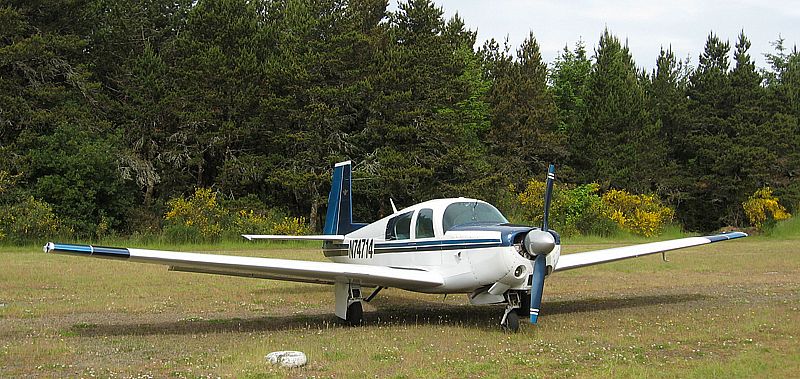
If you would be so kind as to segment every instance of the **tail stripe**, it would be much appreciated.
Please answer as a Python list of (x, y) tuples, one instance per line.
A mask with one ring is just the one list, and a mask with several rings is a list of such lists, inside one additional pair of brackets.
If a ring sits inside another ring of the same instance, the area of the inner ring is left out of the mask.
[(337, 163), (334, 167), (331, 190), (329, 194), (328, 209), (326, 215), (326, 220), (323, 232), (326, 235), (344, 235), (358, 228), (360, 225), (354, 225), (352, 221), (352, 182), (351, 161)]

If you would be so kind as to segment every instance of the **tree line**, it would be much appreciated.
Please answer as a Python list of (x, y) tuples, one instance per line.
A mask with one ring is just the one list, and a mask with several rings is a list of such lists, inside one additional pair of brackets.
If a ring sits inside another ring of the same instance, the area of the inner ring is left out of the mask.
[(731, 42), (711, 32), (696, 68), (663, 47), (652, 72), (638, 67), (625, 43), (607, 29), (591, 49), (582, 42), (566, 47), (553, 63), (544, 62), (533, 33), (517, 48), (491, 40), (476, 49), (476, 36), (458, 15), (445, 20), (442, 9), (430, 0), (406, 0), (389, 12), (387, 0), (82, 0), (69, 2), (4, 0), (0, 10), (0, 203), (10, 209), (24, 199), (45, 203), (79, 236), (93, 236), (102, 228), (124, 234), (158, 229), (170, 199), (190, 195), (197, 188), (212, 188), (223, 197), (306, 217), (317, 225), (325, 209), (333, 162), (354, 160), (356, 218), (368, 220), (391, 213), (390, 196), (400, 206), (442, 196), (474, 196), (494, 203), (523, 188), (530, 178), (544, 176), (546, 164), (556, 162), (560, 181), (575, 184), (597, 182), (602, 190), (625, 189), (634, 193), (654, 194), (676, 209), (677, 220), (689, 230), (712, 230), (727, 225), (745, 225), (742, 203), (759, 188), (770, 187), (793, 212), (800, 203), (800, 54), (779, 37), (766, 57), (769, 67), (757, 68), (744, 31)]

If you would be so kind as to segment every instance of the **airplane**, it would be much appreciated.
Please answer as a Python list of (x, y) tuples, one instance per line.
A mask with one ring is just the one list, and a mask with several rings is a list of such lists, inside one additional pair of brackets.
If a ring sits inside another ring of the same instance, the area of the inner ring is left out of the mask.
[[(570, 254), (561, 255), (561, 239), (557, 232), (549, 228), (548, 221), (555, 175), (554, 166), (549, 166), (545, 190), (543, 224), (537, 227), (510, 224), (500, 211), (487, 202), (470, 198), (447, 198), (430, 200), (399, 210), (392, 201), (393, 214), (369, 224), (354, 223), (352, 216), (352, 162), (346, 161), (334, 165), (323, 235), (286, 236), (282, 235), (242, 235), (249, 240), (322, 240), (322, 251), (331, 262), (278, 259), (69, 244), (48, 242), (43, 248), (46, 253), (62, 254), (165, 265), (172, 271), (235, 276), (333, 285), (335, 299), (334, 314), (349, 325), (363, 324), (363, 302), (369, 302), (383, 289), (391, 287), (420, 293), (441, 294), (467, 293), (471, 305), (505, 304), (500, 327), (516, 333), (520, 326), (520, 316), (529, 318), (531, 324), (536, 325), (539, 317), (545, 278), (557, 272), (711, 243), (747, 237), (747, 233), (731, 232), (702, 237), (692, 237)], [(375, 288), (367, 297), (361, 288)]]

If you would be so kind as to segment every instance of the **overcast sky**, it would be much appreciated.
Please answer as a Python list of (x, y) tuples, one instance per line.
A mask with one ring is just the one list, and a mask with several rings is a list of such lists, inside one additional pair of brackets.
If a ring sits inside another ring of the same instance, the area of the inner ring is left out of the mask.
[(539, 43), (545, 60), (550, 64), (567, 43), (572, 48), (579, 39), (586, 42), (588, 53), (592, 54), (602, 32), (605, 27), (622, 40), (626, 40), (638, 65), (653, 68), (661, 46), (671, 46), (679, 58), (690, 56), (692, 65), (696, 67), (698, 56), (702, 51), (709, 32), (713, 30), (718, 36), (734, 45), (739, 32), (743, 29), (752, 43), (750, 52), (759, 67), (767, 67), (762, 53), (774, 51), (770, 43), (782, 35), (789, 49), (800, 41), (800, 2), (780, 0), (709, 0), (634, 1), (618, 0), (593, 1), (515, 0), (432, 0), (443, 8), (447, 19), (457, 12), (470, 29), (478, 31), (478, 46), (491, 37), (501, 42), (508, 36), (513, 52), (531, 30)]

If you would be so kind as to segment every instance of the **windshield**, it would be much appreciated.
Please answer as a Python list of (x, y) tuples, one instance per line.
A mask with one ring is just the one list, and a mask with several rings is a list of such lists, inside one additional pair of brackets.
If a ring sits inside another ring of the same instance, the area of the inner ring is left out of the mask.
[(457, 202), (449, 205), (444, 212), (443, 221), (443, 231), (446, 232), (454, 226), (469, 223), (481, 222), (500, 223), (507, 223), (506, 218), (494, 207), (486, 203), (478, 202)]

